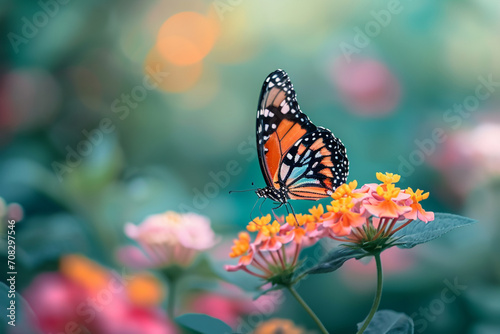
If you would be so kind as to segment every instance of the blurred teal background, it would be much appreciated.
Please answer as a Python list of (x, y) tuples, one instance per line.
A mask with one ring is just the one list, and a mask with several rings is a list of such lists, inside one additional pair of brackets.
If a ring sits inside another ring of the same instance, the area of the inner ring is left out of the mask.
[[(120, 268), (114, 257), (118, 248), (129, 243), (122, 230), (126, 222), (139, 223), (145, 216), (169, 210), (198, 212), (209, 217), (216, 232), (223, 237), (216, 260), (229, 262), (229, 242), (248, 222), (256, 197), (252, 192), (229, 195), (228, 191), (264, 186), (255, 151), (255, 113), (261, 86), (267, 74), (280, 67), (288, 72), (297, 92), (299, 105), (314, 123), (328, 128), (345, 143), (350, 161), (350, 181), (375, 182), (375, 172), (394, 172), (403, 175), (402, 187), (420, 188), (432, 193), (423, 206), (428, 210), (461, 214), (479, 220), (479, 224), (411, 250), (392, 250), (382, 257), (387, 278), (381, 307), (404, 312), (414, 317), (417, 333), (500, 333), (500, 227), (499, 222), (500, 181), (500, 4), (497, 0), (347, 1), (228, 1), (36, 1), (13, 0), (0, 3), (1, 58), (0, 69), (0, 196), (8, 203), (19, 203), (25, 214), (17, 229), (18, 291), (22, 292), (40, 273), (57, 270), (61, 256), (80, 253), (110, 268)], [(309, 278), (299, 289), (332, 333), (352, 333), (354, 324), (364, 318), (369, 309), (375, 286), (373, 264), (349, 263), (338, 273)], [(290, 318), (303, 327), (315, 327), (294, 302), (283, 304), (274, 316)], [(443, 290), (455, 280), (466, 286), (451, 303), (440, 302)], [(304, 213), (313, 203), (293, 202), (296, 211)]]

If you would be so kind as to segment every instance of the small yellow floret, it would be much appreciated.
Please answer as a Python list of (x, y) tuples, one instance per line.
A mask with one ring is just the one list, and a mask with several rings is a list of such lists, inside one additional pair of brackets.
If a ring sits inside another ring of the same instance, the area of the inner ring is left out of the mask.
[(276, 220), (271, 224), (266, 225), (261, 228), (261, 232), (267, 237), (270, 237), (276, 235), (280, 230), (281, 226)]
[(404, 192), (410, 195), (413, 202), (416, 203), (417, 203), (428, 198), (429, 196), (429, 192), (425, 193), (423, 193), (423, 190), (418, 189), (414, 192), (410, 187)]
[(400, 175), (391, 173), (383, 173), (377, 172), (376, 175), (377, 179), (387, 185), (399, 182), (399, 181), (401, 177)]
[(240, 239), (235, 239), (233, 240), (234, 244), (231, 249), (231, 253), (228, 255), (233, 258), (241, 256), (247, 252), (250, 246), (250, 242), (251, 240), (250, 235), (246, 232), (240, 232), (238, 236), (239, 238)]
[(391, 200), (392, 198), (396, 198), (399, 194), (401, 189), (394, 186), (396, 185), (392, 184), (387, 184), (385, 190), (382, 186), (378, 186), (376, 190), (378, 195), (382, 197), (386, 200)]
[(324, 209), (321, 203), (317, 207), (315, 206), (312, 207), (309, 211), (312, 216), (313, 221), (318, 221), (320, 218), (324, 213)]
[(261, 230), (263, 226), (265, 226), (269, 224), (271, 220), (271, 215), (269, 214), (265, 216), (264, 216), (261, 218), (258, 217), (251, 221), (247, 226), (247, 230), (251, 232), (261, 231), (259, 230)]
[(314, 220), (312, 216), (308, 215), (299, 214), (293, 215), (295, 214), (290, 214), (286, 217), (286, 221), (290, 226), (295, 227), (302, 226), (308, 222), (312, 221)]
[(351, 210), (354, 206), (354, 204), (352, 201), (352, 197), (344, 197), (337, 200), (331, 201), (331, 205), (327, 205), (327, 210), (330, 212), (338, 213), (339, 212), (344, 213)]
[(345, 196), (350, 196), (352, 195), (352, 191), (356, 189), (357, 185), (357, 181), (355, 180), (347, 184), (343, 184), (337, 188), (333, 194), (332, 193), (331, 197), (336, 200)]

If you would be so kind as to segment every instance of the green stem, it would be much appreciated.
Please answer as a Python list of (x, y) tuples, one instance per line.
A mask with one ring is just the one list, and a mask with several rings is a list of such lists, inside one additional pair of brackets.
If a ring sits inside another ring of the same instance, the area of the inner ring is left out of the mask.
[(315, 322), (323, 334), (329, 334), (328, 332), (320, 320), (317, 316), (301, 297), (297, 292), (292, 286), (287, 286), (287, 288), (294, 297), (301, 305), (311, 317)]
[(375, 298), (371, 309), (369, 314), (366, 319), (363, 325), (356, 334), (362, 334), (368, 326), (376, 312), (379, 306), (381, 298), (383, 281), (382, 268), (380, 256), (380, 253), (374, 255), (376, 261), (377, 273), (377, 289)]
[(176, 295), (175, 297), (176, 283), (176, 279), (170, 279), (169, 282), (169, 291), (167, 308), (167, 312), (169, 316), (170, 320), (174, 321), (173, 320), (175, 316), (175, 301)]

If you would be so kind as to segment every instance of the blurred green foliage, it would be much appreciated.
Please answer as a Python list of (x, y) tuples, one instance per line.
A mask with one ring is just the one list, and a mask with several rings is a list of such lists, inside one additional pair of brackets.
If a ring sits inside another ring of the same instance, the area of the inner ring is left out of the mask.
[[(47, 9), (36, 1), (8, 0), (0, 4), (1, 57), (0, 72), (0, 196), (8, 203), (17, 202), (24, 208), (24, 219), (18, 225), (18, 288), (21, 292), (38, 273), (57, 269), (58, 260), (63, 254), (82, 253), (110, 267), (116, 267), (115, 251), (128, 242), (123, 233), (124, 222), (138, 223), (147, 215), (168, 210), (195, 211), (211, 218), (214, 229), (228, 241), (247, 224), (256, 197), (252, 192), (229, 195), (228, 191), (264, 185), (255, 151), (255, 114), (261, 83), (269, 72), (281, 67), (290, 74), (302, 109), (315, 124), (327, 127), (346, 145), (351, 167), (349, 179), (362, 183), (375, 181), (375, 172), (401, 172), (401, 157), (408, 162), (417, 150), (413, 172), (404, 174), (403, 186), (425, 189), (431, 193), (425, 209), (463, 214), (481, 222), (477, 225), (410, 251), (402, 250), (386, 255), (386, 285), (381, 307), (404, 312), (414, 317), (417, 333), (457, 333), (484, 334), (500, 332), (500, 290), (499, 231), (500, 169), (499, 136), (478, 142), (484, 154), (460, 155), (460, 150), (470, 152), (471, 141), (453, 141), (455, 133), (466, 133), (481, 124), (498, 124), (500, 91), (495, 85), (488, 98), (459, 116), (460, 123), (447, 121), (446, 112), (475, 94), (481, 78), (500, 82), (499, 3), (494, 0), (456, 0), (388, 1), (202, 1), (72, 1)], [(147, 95), (127, 105), (123, 96), (138, 94), (147, 75), (147, 59), (157, 43), (158, 32), (168, 19), (181, 12), (195, 12), (212, 18), (219, 29), (214, 44), (199, 64), (185, 66), (165, 65), (170, 75), (159, 88), (140, 90)], [(348, 333), (368, 310), (374, 287), (374, 267), (351, 265), (337, 273), (309, 278), (300, 288), (306, 300), (333, 333)], [(431, 309), (449, 280), (456, 279), (468, 287), (443, 309)], [(283, 305), (277, 314), (313, 329), (308, 317), (292, 302)], [(428, 154), (415, 141), (425, 142), (437, 128), (447, 135), (443, 143), (431, 142)], [(296, 212), (304, 211), (311, 203), (293, 202)], [(431, 308), (429, 317), (420, 310)], [(67, 157), (72, 150), (80, 155)]]

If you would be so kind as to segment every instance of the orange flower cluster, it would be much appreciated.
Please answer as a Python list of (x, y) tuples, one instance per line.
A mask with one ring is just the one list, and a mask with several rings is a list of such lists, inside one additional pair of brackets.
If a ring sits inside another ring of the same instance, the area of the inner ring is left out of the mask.
[(333, 200), (326, 207), (326, 212), (321, 204), (310, 209), (308, 214), (290, 214), (284, 219), (277, 219), (271, 222), (271, 215), (256, 218), (248, 224), (247, 228), (249, 232), (257, 232), (254, 242), (248, 232), (241, 232), (238, 239), (235, 239), (230, 257), (240, 257), (238, 264), (225, 266), (227, 271), (243, 270), (253, 275), (266, 279), (294, 269), (301, 249), (314, 244), (322, 238), (326, 237), (345, 242), (360, 244), (380, 238), (388, 238), (414, 220), (419, 219), (427, 223), (434, 219), (434, 213), (425, 211), (419, 203), (430, 195), (418, 189), (414, 191), (410, 188), (403, 190), (395, 186), (400, 179), (400, 175), (389, 173), (376, 173), (377, 179), (382, 183), (376, 184), (367, 184), (358, 189), (356, 180), (338, 187), (331, 196)]

